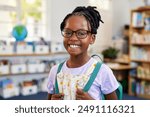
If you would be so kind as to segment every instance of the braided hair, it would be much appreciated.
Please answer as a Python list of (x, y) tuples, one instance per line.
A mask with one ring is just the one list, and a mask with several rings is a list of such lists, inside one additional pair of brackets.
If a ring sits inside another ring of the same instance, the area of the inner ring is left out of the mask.
[(93, 6), (84, 7), (80, 6), (76, 8), (75, 8), (72, 13), (68, 14), (64, 19), (60, 26), (61, 32), (63, 30), (66, 24), (66, 20), (70, 17), (74, 15), (83, 16), (84, 16), (89, 23), (90, 23), (91, 29), (91, 33), (93, 34), (97, 34), (97, 30), (100, 24), (100, 22), (104, 23), (101, 19), (101, 17), (98, 11), (94, 9), (97, 7), (91, 7)]

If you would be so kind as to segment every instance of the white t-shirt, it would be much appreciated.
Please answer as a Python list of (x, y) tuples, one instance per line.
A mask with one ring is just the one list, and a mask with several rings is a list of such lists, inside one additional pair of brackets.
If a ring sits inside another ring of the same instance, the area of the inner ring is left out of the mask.
[[(100, 69), (97, 75), (97, 76), (94, 81), (88, 92), (91, 97), (97, 100), (103, 99), (102, 98), (102, 94), (108, 94), (116, 90), (119, 86), (119, 85), (115, 77), (112, 72), (112, 71), (109, 67), (104, 64), (102, 64)], [(81, 75), (86, 73), (87, 71), (92, 65), (96, 60), (93, 58), (91, 58), (88, 62), (80, 67), (76, 68), (68, 68), (66, 64), (66, 61), (63, 65), (61, 71), (64, 73), (68, 73), (74, 75)], [(56, 74), (57, 74), (58, 65), (56, 65), (52, 67), (49, 74), (48, 81), (48, 86), (47, 84), (48, 89), (48, 93), (50, 94), (54, 94), (54, 90)], [(89, 76), (90, 78), (90, 75)]]

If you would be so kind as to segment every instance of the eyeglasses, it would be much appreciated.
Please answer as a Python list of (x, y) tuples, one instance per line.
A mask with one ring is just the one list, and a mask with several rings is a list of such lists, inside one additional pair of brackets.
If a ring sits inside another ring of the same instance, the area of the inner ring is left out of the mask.
[(62, 32), (62, 36), (64, 36), (66, 38), (70, 38), (73, 34), (74, 32), (75, 34), (78, 39), (82, 39), (86, 38), (89, 33), (92, 33), (89, 31), (81, 29), (76, 31), (73, 31), (69, 29), (66, 29), (62, 30), (61, 34)]

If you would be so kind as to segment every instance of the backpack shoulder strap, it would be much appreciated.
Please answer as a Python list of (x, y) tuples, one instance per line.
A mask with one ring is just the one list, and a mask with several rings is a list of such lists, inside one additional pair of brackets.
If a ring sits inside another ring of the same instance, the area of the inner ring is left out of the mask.
[[(58, 94), (59, 92), (58, 84), (57, 80), (57, 76), (55, 79), (55, 94)], [(60, 72), (62, 67), (64, 63), (63, 61), (62, 63), (60, 63), (57, 70), (57, 74), (56, 75)]]
[(57, 72), (58, 74), (60, 72), (62, 67), (64, 63), (63, 61), (62, 63), (60, 63), (58, 67)]
[(90, 88), (94, 81), (99, 71), (102, 64), (103, 63), (98, 62), (97, 63), (88, 81), (83, 90), (83, 91), (87, 92)]

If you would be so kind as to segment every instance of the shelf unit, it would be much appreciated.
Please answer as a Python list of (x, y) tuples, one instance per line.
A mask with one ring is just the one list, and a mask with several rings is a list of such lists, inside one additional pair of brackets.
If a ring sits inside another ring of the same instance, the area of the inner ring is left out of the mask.
[(30, 58), (43, 59), (52, 60), (60, 58), (64, 56), (65, 58), (67, 54), (66, 52), (56, 52), (58, 53), (54, 53), (42, 54), (3, 54), (5, 55), (0, 54), (0, 60), (6, 59), (9, 60), (15, 59), (21, 57), (19, 58), (30, 59)]
[[(37, 92), (43, 91), (44, 90), (45, 92), (45, 88), (43, 89), (41, 89), (41, 86), (44, 87), (46, 86), (47, 79), (51, 65), (52, 64), (50, 63), (55, 61), (56, 65), (59, 62), (64, 61), (67, 57), (68, 59), (68, 54), (64, 52), (60, 52), (56, 53), (40, 54), (8, 54), (4, 55), (0, 54), (0, 61), (4, 60), (10, 62), (10, 61), (14, 61), (21, 60), (26, 61), (30, 60), (34, 61), (38, 60), (44, 62), (42, 61), (46, 61), (43, 63), (45, 64), (47, 63), (49, 67), (47, 67), (47, 69), (43, 71), (44, 70), (41, 70), (35, 73), (35, 72), (33, 73), (33, 70), (32, 72), (27, 69), (27, 62), (22, 63), (25, 64), (27, 71), (27, 72), (14, 73), (10, 72), (10, 64), (9, 67), (9, 73), (5, 74), (0, 73), (0, 81), (3, 80), (7, 79), (11, 79), (15, 85), (19, 88), (20, 91), (18, 92), (20, 93), (19, 96), (22, 92), (23, 90), (24, 94), (21, 95), (27, 95), (25, 92), (29, 91), (30, 92), (31, 90), (31, 94)], [(32, 81), (35, 80), (38, 82), (39, 82), (36, 87), (34, 86), (33, 87), (31, 86), (23, 88), (20, 88), (20, 85), (24, 82)], [(2, 91), (4, 89), (0, 89), (1, 94), (3, 98), (8, 98), (9, 93), (8, 95), (10, 89), (3, 91), (3, 94)], [(37, 67), (35, 68), (34, 67), (31, 69), (35, 69), (34, 71), (38, 71), (37, 70)], [(18, 94), (13, 95), (15, 96), (19, 95)], [(40, 69), (43, 69), (43, 67), (41, 68), (40, 66)], [(40, 84), (41, 82), (45, 84)], [(46, 65), (44, 68), (45, 69)], [(14, 94), (14, 89), (13, 92)], [(39, 70), (39, 67), (38, 68)], [(36, 91), (35, 89), (36, 88)]]
[(138, 66), (133, 70), (130, 71), (129, 80), (129, 89), (128, 91), (130, 95), (135, 95), (146, 99), (150, 99), (150, 61), (149, 57), (150, 59), (150, 6), (145, 6), (147, 7), (142, 7), (135, 9), (131, 11), (130, 29), (129, 40), (129, 45), (130, 43), (129, 50), (131, 64), (132, 62)]
[[(24, 60), (32, 60), (30, 59), (35, 60), (44, 60), (51, 61), (56, 60), (54, 61), (62, 59), (60, 60), (62, 60), (66, 58), (67, 58), (68, 54), (67, 56), (67, 53), (63, 52), (57, 52), (59, 53), (55, 53), (41, 54), (8, 54), (4, 55), (0, 54), (0, 60), (6, 60), (10, 61), (23, 59)], [(33, 75), (37, 75), (36, 74), (38, 75), (43, 74), (43, 75), (47, 74), (48, 76), (48, 72), (36, 73), (30, 73), (26, 72), (26, 73), (13, 74), (9, 73), (11, 74), (0, 74), (0, 78), (7, 76), (7, 77), (20, 76), (31, 75), (29, 76)]]
[(128, 65), (130, 62), (129, 60), (122, 59), (118, 58), (120, 59), (112, 59), (104, 58), (104, 62), (109, 63), (115, 63)]

